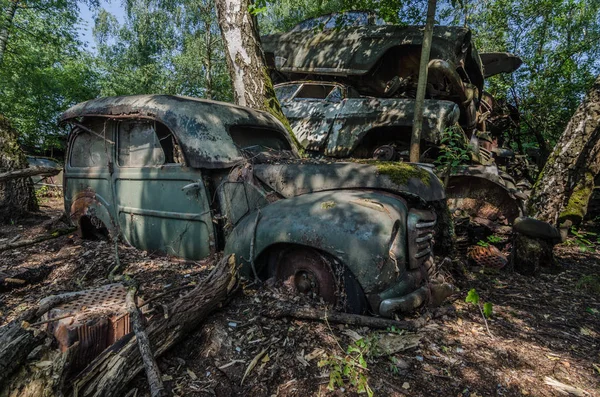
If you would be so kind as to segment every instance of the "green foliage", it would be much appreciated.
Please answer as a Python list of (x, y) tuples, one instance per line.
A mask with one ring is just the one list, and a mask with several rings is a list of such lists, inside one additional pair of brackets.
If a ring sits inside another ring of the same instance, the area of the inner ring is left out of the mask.
[(174, 0), (170, 2), (151, 0), (129, 0), (126, 4), (127, 17), (122, 26), (107, 10), (99, 10), (93, 34), (98, 44), (98, 64), (100, 71), (99, 83), (102, 96), (158, 93), (183, 95), (227, 101), (232, 101), (232, 92), (220, 33), (217, 23), (213, 0), (192, 1), (188, 0)]
[(445, 129), (440, 140), (441, 146), (441, 152), (435, 162), (442, 170), (443, 174), (447, 176), (456, 171), (464, 164), (471, 159), (471, 151), (467, 144), (465, 136), (462, 130), (458, 125)]
[(570, 118), (600, 71), (600, 47), (597, 43), (600, 39), (600, 2), (585, 0), (501, 0), (483, 1), (479, 0), (465, 0), (457, 2), (456, 7), (441, 7), (440, 17), (445, 23), (465, 25), (473, 30), (473, 37), (480, 52), (508, 51), (521, 57), (525, 63), (513, 74), (501, 74), (488, 79), (487, 88), (497, 99), (514, 107), (520, 112), (520, 122), (518, 128), (508, 132), (506, 137), (516, 148), (525, 149), (530, 146), (551, 148), (563, 131)]
[(491, 243), (500, 243), (504, 241), (504, 240), (502, 237), (494, 235), (491, 235), (487, 237), (487, 240)]
[(587, 252), (596, 251), (598, 245), (600, 245), (600, 236), (596, 233), (585, 231), (579, 229), (572, 225), (570, 232), (573, 236), (573, 238), (566, 241), (565, 244), (568, 245), (577, 245), (582, 252)]
[[(587, 275), (583, 276), (578, 280), (577, 285), (577, 289), (587, 290), (592, 292), (600, 296), (600, 275), (593, 274), (591, 275)], [(595, 314), (599, 313), (596, 309), (596, 312), (590, 311), (590, 313)]]
[(368, 383), (368, 365), (367, 360), (376, 354), (377, 346), (377, 336), (374, 335), (358, 340), (349, 345), (344, 356), (333, 354), (319, 361), (318, 365), (320, 368), (325, 367), (329, 370), (329, 379), (328, 390), (334, 390), (339, 387), (343, 387), (348, 383), (356, 388), (358, 393), (366, 393), (369, 397), (373, 396), (373, 392)]
[(489, 247), (490, 244), (494, 244), (503, 242), (504, 240), (503, 238), (495, 235), (489, 235), (491, 236), (487, 236), (486, 241), (480, 240), (476, 244), (483, 247)]
[(471, 303), (475, 305), (479, 305), (479, 300), (480, 298), (476, 290), (477, 289), (471, 289), (470, 291), (469, 289), (467, 296), (465, 300), (466, 303)]
[(491, 317), (491, 316), (493, 312), (493, 307), (492, 303), (488, 302), (485, 302), (483, 306), (483, 311), (484, 315), (488, 318)]
[(477, 289), (470, 289), (465, 300), (466, 303), (471, 303), (479, 308), (483, 315), (483, 316), (489, 318), (493, 313), (493, 305), (489, 302), (485, 302), (482, 307), (480, 304), (480, 297), (476, 290)]
[[(55, 123), (59, 114), (74, 103), (86, 100), (97, 95), (96, 74), (92, 57), (82, 49), (82, 45), (77, 38), (78, 7), (75, 1), (60, 0), (54, 1), (39, 0), (20, 4), (14, 18), (3, 62), (0, 66), (0, 113), (6, 116), (18, 132), (20, 141), (30, 147), (36, 147), (41, 150), (62, 146), (64, 131)], [(5, 9), (8, 0), (0, 0), (1, 10)], [(0, 28), (4, 25), (0, 19)]]

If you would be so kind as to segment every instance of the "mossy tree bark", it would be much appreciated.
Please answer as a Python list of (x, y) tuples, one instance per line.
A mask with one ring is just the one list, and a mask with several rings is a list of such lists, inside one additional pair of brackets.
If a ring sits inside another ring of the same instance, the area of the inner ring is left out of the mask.
[[(17, 218), (30, 211), (38, 210), (37, 204), (34, 192), (34, 188), (30, 178), (22, 178), (0, 182), (0, 223), (4, 222), (8, 222)], [(20, 148), (17, 142), (17, 134), (6, 119), (0, 115), (0, 173), (25, 168), (28, 166), (26, 157)]]
[(233, 87), (235, 104), (269, 112), (282, 122), (300, 149), (287, 119), (283, 114), (280, 104), (276, 97), (266, 64), (266, 60), (261, 44), (256, 17), (250, 13), (251, 0), (216, 0), (217, 19), (222, 35), (225, 48), (227, 64)]
[(558, 226), (564, 225), (568, 221), (577, 224), (581, 222), (587, 210), (587, 206), (594, 187), (594, 178), (600, 171), (600, 75), (586, 97), (580, 105), (571, 119), (536, 182), (528, 207), (531, 215), (539, 219)]

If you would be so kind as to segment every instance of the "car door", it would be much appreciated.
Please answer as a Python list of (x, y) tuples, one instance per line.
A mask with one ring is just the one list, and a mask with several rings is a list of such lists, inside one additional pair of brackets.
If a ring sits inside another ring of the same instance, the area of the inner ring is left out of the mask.
[(113, 147), (113, 132), (112, 123), (108, 120), (100, 118), (93, 118), (86, 120), (85, 125), (81, 124), (75, 125), (70, 139), (67, 160), (65, 164), (65, 175), (63, 187), (65, 206), (65, 211), (80, 228), (82, 235), (88, 236), (88, 224), (82, 219), (90, 219), (96, 226), (103, 227), (112, 232), (115, 232), (113, 220), (115, 216), (111, 183), (111, 170)]
[(315, 83), (304, 83), (290, 101), (284, 103), (284, 112), (289, 121), (296, 136), (301, 145), (307, 150), (314, 151), (321, 151), (326, 143), (336, 117), (343, 105), (342, 91), (340, 87), (332, 84)]
[(118, 220), (122, 235), (130, 244), (141, 249), (161, 252), (191, 259), (199, 259), (207, 256), (215, 251), (215, 235), (207, 192), (203, 183), (201, 170), (184, 167), (183, 158), (175, 137), (167, 127), (157, 121), (145, 120), (126, 120), (116, 123), (117, 150), (115, 171), (113, 175)]

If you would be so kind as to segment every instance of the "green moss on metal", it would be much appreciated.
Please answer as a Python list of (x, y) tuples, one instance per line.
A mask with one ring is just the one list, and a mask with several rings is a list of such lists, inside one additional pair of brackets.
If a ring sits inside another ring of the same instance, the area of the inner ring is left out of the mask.
[(388, 176), (396, 185), (406, 185), (411, 178), (418, 179), (426, 186), (430, 186), (430, 181), (431, 175), (421, 167), (406, 163), (398, 162), (385, 162), (374, 160), (361, 160), (360, 163), (372, 165), (376, 167), (379, 174)]
[(574, 221), (574, 223), (579, 223), (584, 217), (586, 213), (588, 203), (593, 191), (594, 183), (594, 176), (591, 172), (587, 172), (583, 180), (575, 186), (570, 196), (567, 204), (563, 210), (559, 215), (558, 222), (561, 223), (568, 219)]
[(333, 201), (326, 201), (321, 203), (321, 208), (324, 209), (328, 209), (332, 208), (336, 206), (336, 203)]

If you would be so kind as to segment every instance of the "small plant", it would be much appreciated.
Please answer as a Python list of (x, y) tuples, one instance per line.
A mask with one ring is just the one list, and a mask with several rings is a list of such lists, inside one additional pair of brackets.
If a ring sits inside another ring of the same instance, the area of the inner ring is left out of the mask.
[(400, 329), (395, 326), (391, 326), (386, 328), (386, 332), (396, 334), (403, 334), (404, 332), (404, 330)]
[(442, 172), (445, 177), (445, 184), (447, 184), (450, 174), (456, 171), (463, 164), (471, 160), (471, 151), (467, 144), (463, 131), (459, 126), (453, 126), (444, 130), (440, 143), (441, 143), (441, 152), (435, 162), (442, 170)]
[(576, 286), (579, 289), (587, 290), (599, 295), (600, 295), (600, 275), (586, 275), (581, 277), (578, 281)]
[(389, 366), (388, 368), (391, 373), (395, 375), (398, 375), (400, 371), (398, 365), (399, 360), (395, 357), (391, 356), (390, 358), (389, 356), (390, 361)]
[(480, 240), (477, 243), (477, 245), (484, 247), (489, 247), (490, 244), (494, 244), (499, 243), (503, 241), (503, 238), (495, 235), (489, 235), (491, 236), (487, 236), (486, 241)]
[(488, 242), (493, 244), (498, 243), (500, 243), (504, 241), (505, 240), (501, 237), (495, 235), (491, 235), (487, 237)]
[(327, 367), (329, 370), (329, 380), (328, 389), (333, 391), (337, 387), (344, 387), (346, 381), (351, 385), (356, 387), (358, 393), (366, 393), (369, 397), (373, 397), (373, 392), (368, 383), (367, 370), (367, 361), (375, 352), (377, 344), (377, 336), (371, 336), (356, 341), (349, 345), (344, 356), (334, 355), (329, 355), (318, 363), (318, 367)]
[(600, 244), (600, 236), (596, 233), (580, 230), (579, 230), (573, 225), (570, 230), (570, 231), (574, 238), (566, 242), (567, 245), (577, 245), (582, 252), (596, 251), (596, 246)]
[(481, 305), (479, 296), (476, 290), (474, 288), (469, 291), (465, 300), (466, 303), (471, 303), (479, 308), (481, 314), (485, 323), (486, 328), (489, 335), (493, 337), (491, 333), (487, 322), (487, 318), (491, 317), (493, 313), (493, 306), (491, 302), (486, 302), (482, 305)]
[(43, 185), (38, 189), (35, 192), (36, 199), (39, 204), (43, 204), (47, 202), (50, 191), (48, 186)]

